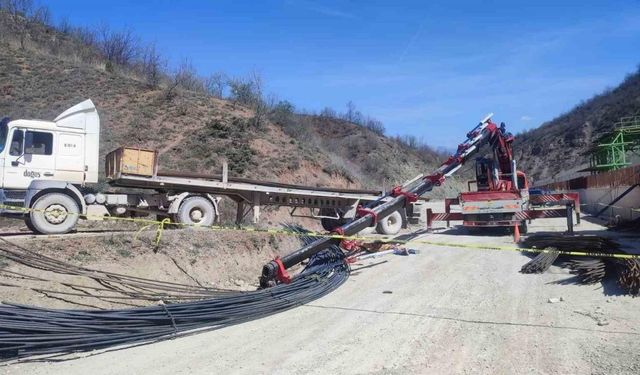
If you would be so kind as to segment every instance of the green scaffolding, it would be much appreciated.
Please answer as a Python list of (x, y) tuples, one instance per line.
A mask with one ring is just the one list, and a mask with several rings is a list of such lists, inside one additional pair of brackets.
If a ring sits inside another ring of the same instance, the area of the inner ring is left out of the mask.
[(590, 170), (594, 172), (616, 170), (629, 166), (631, 164), (627, 157), (627, 152), (637, 152), (640, 148), (640, 116), (622, 117), (619, 122), (615, 124), (615, 129), (610, 133), (599, 139), (594, 147), (590, 151)]

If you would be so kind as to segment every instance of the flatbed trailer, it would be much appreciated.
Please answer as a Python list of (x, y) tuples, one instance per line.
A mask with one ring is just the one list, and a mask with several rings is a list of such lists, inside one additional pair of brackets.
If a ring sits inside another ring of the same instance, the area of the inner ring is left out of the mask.
[[(228, 168), (224, 162), (221, 175), (205, 175), (193, 173), (158, 172), (158, 156), (157, 151), (124, 147), (107, 154), (105, 161), (105, 177), (112, 188), (107, 192), (86, 192), (97, 187), (99, 171), (99, 149), (100, 121), (96, 107), (89, 99), (66, 110), (52, 121), (16, 119), (0, 119), (0, 215), (24, 218), (27, 226), (36, 233), (59, 234), (74, 230), (78, 219), (101, 219), (105, 216), (133, 217), (154, 215), (162, 220), (169, 218), (171, 222), (186, 225), (208, 226), (220, 221), (219, 204), (223, 195), (237, 202), (236, 223), (240, 224), (249, 213), (253, 212), (253, 221), (258, 222), (261, 206), (277, 206), (290, 207), (292, 216), (320, 219), (328, 231), (356, 217), (359, 205), (381, 204), (390, 199), (380, 191), (303, 186), (232, 177), (228, 177)], [(376, 223), (378, 232), (394, 235), (407, 222), (405, 208)]]
[[(106, 199), (103, 203), (95, 202), (114, 213), (119, 206), (131, 212), (138, 208), (138, 212), (148, 212), (178, 214), (178, 210), (171, 209), (171, 205), (178, 206), (187, 198), (193, 196), (226, 196), (237, 203), (236, 221), (239, 225), (250, 212), (254, 223), (259, 221), (261, 206), (291, 207), (290, 214), (294, 217), (307, 217), (321, 220), (326, 229), (330, 230), (355, 216), (358, 206), (375, 201), (383, 202), (389, 199), (380, 191), (374, 190), (316, 187), (257, 180), (237, 177), (228, 177), (227, 168), (223, 168), (223, 173), (218, 175), (174, 172), (158, 172), (152, 176), (141, 176), (118, 172), (110, 176), (108, 181), (111, 186), (123, 188), (152, 190), (156, 193), (148, 194), (114, 193), (104, 194)], [(406, 224), (406, 214), (399, 212), (401, 223)], [(378, 229), (384, 233), (385, 229), (394, 228), (398, 225), (388, 225)], [(217, 202), (214, 207), (219, 218)], [(146, 202), (143, 206), (136, 202)], [(299, 212), (307, 208), (307, 213)]]

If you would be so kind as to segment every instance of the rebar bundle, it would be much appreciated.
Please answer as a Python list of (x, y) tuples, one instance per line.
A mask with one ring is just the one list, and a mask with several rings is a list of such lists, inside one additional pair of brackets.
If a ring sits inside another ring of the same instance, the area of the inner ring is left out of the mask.
[[(640, 296), (640, 261), (636, 259), (622, 259), (606, 257), (596, 257), (597, 254), (613, 254), (617, 253), (626, 254), (620, 248), (619, 244), (609, 238), (592, 235), (574, 235), (570, 236), (561, 234), (537, 234), (529, 237), (522, 243), (523, 247), (542, 250), (547, 249), (552, 251), (540, 253), (522, 267), (521, 272), (526, 273), (540, 273), (546, 271), (557, 259), (562, 259), (562, 266), (569, 268), (576, 277), (579, 283), (590, 284), (601, 282), (608, 277), (614, 277), (623, 291), (633, 296)], [(552, 250), (571, 252), (575, 251), (593, 253), (595, 257), (560, 255)]]
[(570, 269), (572, 274), (576, 275), (580, 282), (584, 284), (592, 284), (602, 282), (606, 275), (606, 264), (603, 259), (591, 258), (583, 258), (577, 259), (571, 259), (566, 263), (566, 267)]
[[(50, 309), (6, 303), (0, 304), (0, 360), (5, 361), (34, 356), (54, 356), (118, 346), (148, 343), (191, 333), (213, 330), (267, 316), (310, 302), (331, 292), (345, 282), (349, 275), (349, 268), (340, 249), (334, 246), (312, 256), (304, 269), (287, 284), (280, 284), (271, 288), (248, 292), (224, 292), (202, 300), (127, 309), (102, 310)], [(314, 239), (302, 237), (303, 242)], [(291, 230), (302, 231), (301, 227)], [(136, 283), (140, 280), (133, 278)]]
[(521, 273), (529, 274), (536, 273), (543, 273), (549, 269), (557, 259), (560, 253), (552, 251), (547, 252), (542, 252), (538, 254), (529, 262), (522, 266)]
[(640, 261), (637, 259), (616, 260), (616, 267), (618, 275), (618, 284), (628, 293), (634, 296), (640, 295)]
[(594, 235), (574, 235), (552, 234), (538, 234), (527, 237), (522, 243), (523, 247), (541, 249), (554, 248), (558, 250), (565, 251), (577, 250), (590, 252), (607, 253), (611, 253), (619, 250), (619, 245), (614, 241), (608, 238)]
[[(79, 292), (75, 293), (40, 289), (33, 289), (38, 292), (52, 294), (63, 294), (84, 297), (94, 297), (106, 300), (133, 300), (174, 302), (207, 298), (224, 295), (231, 291), (221, 289), (154, 280), (87, 268), (71, 264), (30, 250), (12, 243), (5, 241), (6, 246), (0, 247), (0, 256), (26, 266), (45, 271), (74, 276), (82, 276), (93, 280), (99, 284), (99, 288), (65, 283), (61, 283)], [(14, 272), (2, 269), (0, 273), (12, 273), (18, 276), (26, 276)]]

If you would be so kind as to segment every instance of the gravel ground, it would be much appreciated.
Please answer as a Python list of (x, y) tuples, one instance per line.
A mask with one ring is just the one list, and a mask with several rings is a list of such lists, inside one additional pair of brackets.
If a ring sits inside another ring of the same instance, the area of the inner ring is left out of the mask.
[[(352, 275), (346, 284), (333, 293), (308, 305), (263, 319), (216, 331), (139, 347), (108, 352), (59, 363), (30, 363), (14, 365), (0, 369), (9, 374), (116, 374), (269, 373), (284, 374), (297, 373), (414, 374), (433, 373), (478, 374), (640, 374), (640, 299), (617, 295), (615, 287), (564, 285), (555, 283), (571, 277), (566, 270), (554, 267), (542, 275), (524, 275), (517, 272), (529, 258), (516, 252), (503, 252), (417, 244), (409, 246), (420, 250), (419, 254), (405, 257), (390, 255), (354, 265)], [(470, 236), (456, 229), (423, 236), (419, 239), (455, 243), (509, 244), (512, 240), (507, 236)], [(560, 218), (535, 221), (530, 231), (562, 230), (564, 223)], [(580, 230), (590, 232), (602, 229), (596, 224), (583, 221)]]

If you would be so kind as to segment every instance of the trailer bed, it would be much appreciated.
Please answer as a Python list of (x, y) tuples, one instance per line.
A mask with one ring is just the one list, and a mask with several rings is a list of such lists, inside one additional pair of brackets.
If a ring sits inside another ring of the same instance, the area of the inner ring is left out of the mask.
[(132, 188), (152, 189), (158, 191), (192, 192), (227, 196), (239, 203), (248, 203), (254, 207), (266, 205), (297, 207), (339, 209), (352, 208), (361, 201), (373, 201), (384, 197), (382, 192), (373, 190), (360, 190), (337, 188), (315, 187), (260, 181), (243, 178), (231, 178), (225, 179), (219, 175), (206, 175), (190, 173), (162, 172), (151, 177), (118, 173), (109, 178), (109, 183), (113, 186)]
[[(313, 191), (323, 191), (331, 193), (340, 193), (361, 195), (374, 196), (380, 196), (384, 193), (380, 190), (355, 189), (324, 187), (316, 187), (301, 185), (281, 183), (279, 182), (257, 180), (239, 177), (228, 177), (228, 182), (241, 183), (277, 188), (293, 189)], [(168, 171), (159, 171), (156, 176), (165, 177), (171, 177), (197, 179), (222, 182), (224, 177), (220, 174), (209, 174), (187, 173)]]

